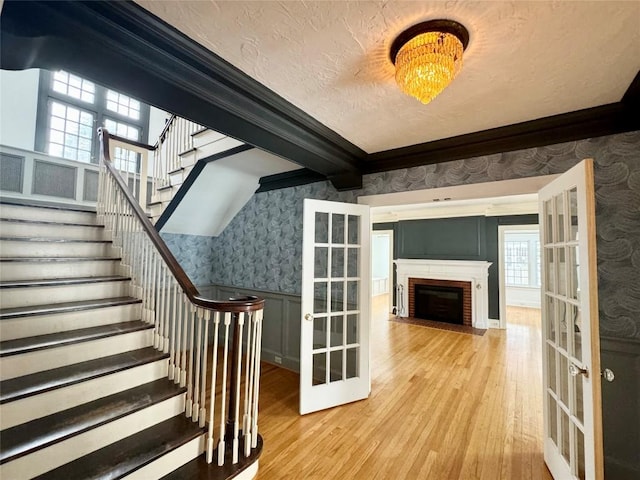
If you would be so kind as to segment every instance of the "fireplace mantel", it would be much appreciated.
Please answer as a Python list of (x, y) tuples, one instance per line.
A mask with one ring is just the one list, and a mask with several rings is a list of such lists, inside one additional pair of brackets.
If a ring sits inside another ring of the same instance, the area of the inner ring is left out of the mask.
[(488, 272), (491, 262), (479, 261), (437, 260), (407, 259), (399, 259), (395, 261), (398, 287), (402, 292), (402, 298), (398, 297), (398, 310), (401, 316), (408, 317), (409, 278), (420, 278), (438, 280), (447, 280), (471, 282), (472, 300), (472, 326), (476, 328), (487, 328), (488, 320)]

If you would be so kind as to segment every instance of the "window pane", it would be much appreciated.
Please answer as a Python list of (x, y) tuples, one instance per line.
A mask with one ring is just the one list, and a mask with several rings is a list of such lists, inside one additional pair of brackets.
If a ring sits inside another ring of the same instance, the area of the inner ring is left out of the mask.
[[(50, 102), (50, 113), (48, 138), (49, 142), (47, 149), (50, 155), (61, 156), (68, 159), (82, 161), (90, 161), (91, 155), (93, 136), (93, 114), (63, 104), (59, 102)], [(79, 125), (78, 121), (82, 121), (83, 125)]]
[(140, 102), (128, 96), (109, 89), (107, 92), (107, 99), (106, 108), (111, 111), (132, 119), (138, 120), (140, 117)]
[(52, 86), (54, 91), (88, 103), (94, 103), (95, 97), (95, 85), (94, 83), (63, 71), (54, 72)]

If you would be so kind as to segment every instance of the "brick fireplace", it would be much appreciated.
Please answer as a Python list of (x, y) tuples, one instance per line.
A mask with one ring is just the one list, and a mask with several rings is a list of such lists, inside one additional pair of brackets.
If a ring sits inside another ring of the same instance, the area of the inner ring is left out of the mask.
[(463, 302), (462, 309), (462, 324), (478, 328), (487, 328), (488, 322), (488, 269), (491, 263), (484, 261), (431, 260), (413, 259), (399, 259), (394, 262), (396, 266), (398, 293), (398, 313), (404, 317), (415, 317), (415, 285), (430, 285), (438, 287), (446, 286), (462, 289)]
[[(462, 290), (462, 320), (461, 325), (472, 326), (472, 299), (471, 282), (465, 281), (442, 280), (421, 278), (408, 278), (408, 311), (409, 317), (416, 318), (421, 318), (416, 313), (416, 285), (422, 285), (434, 287), (442, 287)], [(438, 320), (437, 318), (429, 318), (427, 319)]]

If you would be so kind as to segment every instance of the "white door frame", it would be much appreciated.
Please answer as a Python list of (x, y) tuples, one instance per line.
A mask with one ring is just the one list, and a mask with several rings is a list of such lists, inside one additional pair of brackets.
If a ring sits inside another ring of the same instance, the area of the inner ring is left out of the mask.
[[(394, 250), (394, 230), (391, 229), (387, 230), (373, 230), (373, 222), (371, 225), (371, 236), (379, 234), (385, 234), (389, 236), (389, 263), (388, 270), (389, 288), (388, 297), (389, 295), (388, 304), (388, 313), (391, 313), (393, 309), (393, 303), (394, 289), (393, 276), (394, 260), (393, 256)], [(373, 263), (373, 248), (371, 248), (371, 266)], [(373, 284), (371, 287), (372, 296), (373, 298)], [(372, 280), (373, 282), (373, 275)]]
[(506, 320), (506, 284), (504, 258), (504, 237), (506, 231), (539, 231), (539, 224), (531, 224), (527, 225), (498, 225), (498, 258), (499, 280), (499, 316), (500, 316), (498, 324), (500, 329), (506, 329), (507, 325)]

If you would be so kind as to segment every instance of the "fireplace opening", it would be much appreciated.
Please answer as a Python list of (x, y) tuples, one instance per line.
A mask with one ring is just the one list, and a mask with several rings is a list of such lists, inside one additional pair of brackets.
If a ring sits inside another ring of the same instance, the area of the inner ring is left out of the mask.
[(415, 317), (428, 320), (438, 321), (462, 325), (464, 317), (463, 312), (463, 288), (456, 287), (438, 286), (419, 284), (414, 285), (415, 311)]

